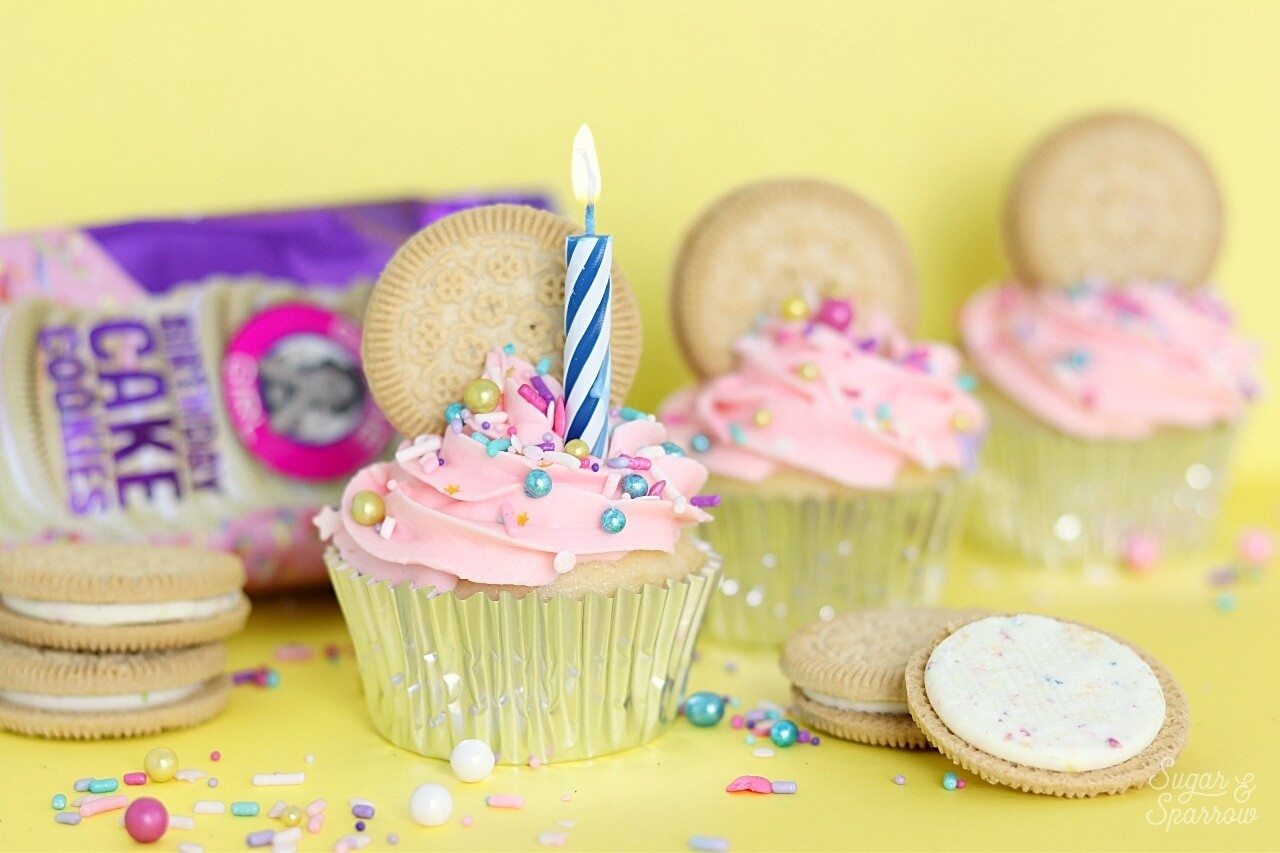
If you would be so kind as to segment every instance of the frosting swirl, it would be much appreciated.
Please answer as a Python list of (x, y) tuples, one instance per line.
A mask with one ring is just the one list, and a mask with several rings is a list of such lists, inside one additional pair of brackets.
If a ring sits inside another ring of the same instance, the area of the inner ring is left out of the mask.
[(1171, 285), (1136, 283), (1121, 287), (1088, 282), (1061, 289), (1032, 289), (1013, 284), (990, 287), (969, 299), (960, 319), (967, 352), (981, 374), (1005, 395), (1048, 424), (1068, 434), (1091, 439), (1136, 439), (1148, 436), (1161, 427), (1203, 428), (1236, 419), (1258, 390), (1254, 374), (1258, 359), (1257, 348), (1236, 338), (1232, 313), (1208, 290), (1185, 291)]
[[(424, 436), (402, 443), (394, 461), (374, 464), (359, 471), (348, 484), (339, 510), (326, 509), (316, 519), (322, 538), (331, 539), (345, 561), (362, 572), (382, 580), (450, 591), (461, 578), (475, 583), (538, 587), (572, 569), (579, 557), (609, 562), (637, 550), (673, 552), (682, 528), (709, 520), (696, 493), (705, 483), (708, 471), (696, 460), (668, 453), (664, 426), (628, 409), (629, 420), (614, 416), (607, 459), (578, 459), (566, 452), (555, 409), (563, 403), (561, 383), (502, 349), (488, 355), (483, 376), (502, 389), (496, 410), (474, 415), (455, 403), (451, 425), (441, 436)], [(352, 513), (353, 502), (360, 492), (370, 492), (382, 499), (386, 517), (379, 525), (361, 524)], [(642, 477), (647, 494), (634, 498), (621, 487), (627, 474)], [(526, 479), (536, 470), (549, 476), (550, 490), (526, 489)]]
[(958, 387), (959, 356), (945, 345), (911, 343), (879, 313), (863, 323), (861, 336), (853, 330), (851, 304), (840, 300), (827, 300), (812, 319), (766, 319), (736, 342), (737, 369), (672, 395), (660, 409), (676, 440), (690, 445), (713, 473), (740, 481), (758, 482), (785, 468), (803, 471), (852, 488), (881, 489), (893, 486), (902, 472), (911, 465), (926, 470), (971, 468), (985, 427), (985, 414), (977, 401)]

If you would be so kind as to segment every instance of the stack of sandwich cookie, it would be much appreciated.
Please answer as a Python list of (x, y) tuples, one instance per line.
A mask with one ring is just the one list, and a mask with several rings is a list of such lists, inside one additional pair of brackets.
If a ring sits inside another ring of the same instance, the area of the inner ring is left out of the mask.
[(0, 552), (0, 727), (28, 735), (71, 738), (132, 736), (200, 723), (222, 711), (230, 695), (222, 640), (242, 629), (250, 608), (243, 594), (244, 570), (237, 556), (186, 548), (67, 544), (21, 547)]
[(856, 610), (827, 621), (815, 622), (796, 632), (785, 642), (780, 669), (792, 682), (793, 715), (805, 724), (840, 738), (867, 744), (905, 748), (925, 748), (930, 744), (908, 712), (904, 670), (912, 655), (929, 644), (943, 626), (972, 620), (979, 611), (926, 607)]
[(983, 617), (943, 629), (930, 645), (913, 654), (905, 673), (910, 713), (931, 744), (957, 764), (988, 781), (1035, 793), (1078, 798), (1117, 793), (1143, 786), (1171, 766), (1188, 739), (1190, 724), (1187, 700), (1170, 673), (1155, 659), (1118, 639), (1087, 627), (1034, 614)]

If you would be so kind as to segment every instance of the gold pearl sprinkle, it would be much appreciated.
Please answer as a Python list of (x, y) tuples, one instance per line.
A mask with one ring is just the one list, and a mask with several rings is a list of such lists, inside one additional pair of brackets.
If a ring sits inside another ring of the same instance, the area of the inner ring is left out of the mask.
[(809, 309), (807, 304), (803, 298), (799, 296), (793, 296), (784, 300), (781, 305), (781, 315), (784, 320), (804, 320), (808, 318), (809, 314)]
[(798, 366), (795, 370), (796, 374), (802, 378), (811, 381), (817, 379), (819, 375), (819, 368), (814, 362), (807, 362)]
[(756, 411), (753, 416), (753, 421), (756, 426), (761, 427), (768, 427), (772, 422), (772, 416), (771, 412), (765, 409), (761, 409)]
[(971, 422), (967, 415), (958, 412), (953, 419), (953, 425), (956, 430), (961, 432), (965, 432), (969, 430), (971, 426)]

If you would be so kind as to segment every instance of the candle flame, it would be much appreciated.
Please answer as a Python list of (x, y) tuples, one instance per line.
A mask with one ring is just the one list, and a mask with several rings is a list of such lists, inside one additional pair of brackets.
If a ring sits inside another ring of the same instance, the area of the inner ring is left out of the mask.
[(593, 205), (599, 200), (601, 182), (599, 164), (592, 134), (588, 124), (583, 124), (579, 129), (574, 139), (571, 169), (572, 183), (575, 195), (579, 203)]

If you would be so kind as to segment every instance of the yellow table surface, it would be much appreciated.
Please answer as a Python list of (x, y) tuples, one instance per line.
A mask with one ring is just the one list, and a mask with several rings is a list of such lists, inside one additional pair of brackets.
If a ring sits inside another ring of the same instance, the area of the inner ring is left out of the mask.
[[(398, 849), (499, 850), (539, 848), (540, 833), (562, 832), (565, 849), (685, 849), (690, 834), (723, 835), (735, 850), (866, 849), (1274, 849), (1280, 842), (1280, 763), (1275, 656), (1280, 646), (1280, 585), (1271, 571), (1229, 587), (1236, 608), (1225, 613), (1205, 577), (1210, 568), (1232, 560), (1235, 534), (1246, 524), (1280, 528), (1280, 486), (1235, 489), (1215, 542), (1196, 555), (1167, 560), (1153, 576), (1140, 578), (1123, 571), (1049, 572), (996, 562), (969, 547), (959, 553), (945, 593), (946, 603), (1034, 611), (1085, 621), (1127, 638), (1158, 656), (1177, 677), (1190, 698), (1194, 728), (1176, 768), (1154, 788), (1080, 802), (1023, 794), (968, 777), (968, 788), (948, 793), (939, 782), (951, 763), (939, 754), (866, 747), (824, 738), (819, 747), (799, 745), (759, 759), (727, 721), (713, 729), (696, 729), (681, 719), (657, 742), (616, 757), (536, 769), (499, 767), (487, 780), (469, 785), (456, 782), (446, 762), (424, 759), (385, 743), (370, 726), (338, 606), (324, 594), (259, 601), (246, 632), (230, 642), (231, 663), (236, 669), (271, 663), (283, 676), (278, 689), (236, 688), (229, 710), (214, 722), (191, 730), (135, 740), (89, 743), (43, 741), (0, 734), (0, 850), (115, 850), (135, 847), (118, 823), (119, 811), (86, 819), (78, 826), (56, 825), (49, 798), (84, 776), (113, 777), (141, 769), (145, 752), (160, 744), (176, 750), (182, 767), (199, 768), (220, 779), (217, 788), (177, 781), (122, 790), (160, 798), (174, 814), (191, 814), (196, 799), (259, 800), (263, 814), (256, 818), (197, 816), (195, 830), (170, 830), (154, 849), (172, 850), (186, 840), (211, 850), (243, 850), (248, 832), (281, 824), (264, 816), (277, 798), (302, 805), (320, 797), (329, 802), (323, 833), (303, 836), (299, 850), (327, 850), (354, 827), (347, 798), (361, 796), (377, 804), (370, 849), (388, 849), (387, 834), (399, 834)], [(763, 699), (784, 704), (789, 692), (773, 657), (703, 644), (689, 687), (740, 696), (746, 708)], [(406, 805), (413, 788), (428, 781), (445, 784), (455, 796), (454, 816), (441, 828), (413, 825)], [(726, 794), (723, 787), (736, 776), (750, 773), (799, 783), (797, 796)], [(305, 770), (306, 784), (288, 788), (253, 788), (252, 773)], [(275, 662), (274, 650), (284, 643), (307, 643), (318, 652), (310, 663)], [(482, 798), (493, 793), (518, 794), (526, 801), (520, 811), (489, 809)], [(322, 651), (329, 642), (343, 645), (340, 663), (327, 662)]]

